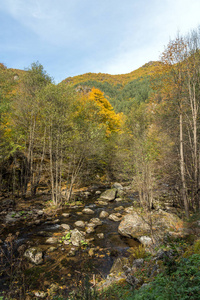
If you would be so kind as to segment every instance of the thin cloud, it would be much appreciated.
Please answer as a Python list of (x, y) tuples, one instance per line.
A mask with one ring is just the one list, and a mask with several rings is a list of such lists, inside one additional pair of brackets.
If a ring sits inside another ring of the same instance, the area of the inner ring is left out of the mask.
[(88, 72), (97, 72), (119, 74), (130, 72), (151, 60), (158, 60), (160, 55), (170, 38), (174, 38), (177, 32), (185, 33), (189, 30), (198, 26), (199, 22), (200, 0), (194, 0), (113, 0), (32, 0), (1, 0), (0, 7), (1, 26), (0, 31), (1, 44), (0, 49), (2, 54), (3, 62), (10, 67), (21, 68), (29, 66), (33, 61), (38, 60), (43, 64), (45, 69), (55, 78), (56, 82), (67, 77)]

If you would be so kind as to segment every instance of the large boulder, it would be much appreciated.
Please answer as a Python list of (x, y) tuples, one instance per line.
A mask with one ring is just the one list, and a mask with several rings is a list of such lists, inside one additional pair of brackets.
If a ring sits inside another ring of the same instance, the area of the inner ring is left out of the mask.
[[(182, 221), (176, 215), (160, 210), (155, 212), (149, 213), (140, 213), (135, 211), (124, 216), (118, 228), (118, 232), (125, 237), (129, 237), (136, 238), (145, 245), (151, 244), (150, 232), (153, 231), (157, 238), (162, 237), (166, 231), (176, 230), (177, 224), (181, 225)], [(151, 225), (152, 228), (150, 228), (150, 223)]]
[(28, 249), (27, 249), (24, 254), (24, 255), (30, 262), (35, 264), (38, 265), (43, 263), (43, 253), (41, 249), (37, 247), (33, 247)]
[(123, 218), (118, 228), (118, 232), (123, 236), (127, 237), (131, 237), (136, 238), (140, 236), (147, 235), (149, 234), (149, 228), (148, 224), (144, 223), (144, 220), (135, 212), (131, 213), (133, 214), (128, 214), (125, 216)]
[(113, 189), (109, 189), (105, 191), (101, 194), (100, 199), (106, 200), (108, 201), (112, 201), (116, 198), (117, 190), (116, 188), (111, 188)]

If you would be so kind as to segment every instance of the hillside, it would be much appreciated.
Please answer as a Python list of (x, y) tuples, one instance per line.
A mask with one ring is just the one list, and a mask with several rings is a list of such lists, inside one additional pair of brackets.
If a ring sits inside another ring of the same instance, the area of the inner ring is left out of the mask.
[(115, 86), (119, 85), (122, 87), (124, 86), (131, 81), (135, 80), (136, 79), (150, 75), (152, 75), (160, 64), (161, 63), (156, 61), (152, 61), (148, 63), (147, 63), (138, 69), (126, 74), (112, 75), (104, 73), (85, 73), (85, 74), (67, 78), (62, 82), (65, 83), (75, 85), (85, 82), (90, 81), (106, 82), (110, 84)]
[(78, 89), (82, 86), (92, 88), (94, 87), (99, 89), (103, 92), (105, 96), (110, 102), (114, 108), (116, 112), (122, 112), (126, 114), (130, 111), (132, 105), (135, 102), (139, 103), (144, 102), (148, 99), (152, 91), (150, 83), (150, 79), (152, 75), (154, 75), (161, 63), (159, 62), (149, 62), (138, 69), (127, 74), (115, 75), (106, 74), (100, 73), (88, 73), (81, 75), (68, 78), (61, 82), (64, 84), (71, 85)]

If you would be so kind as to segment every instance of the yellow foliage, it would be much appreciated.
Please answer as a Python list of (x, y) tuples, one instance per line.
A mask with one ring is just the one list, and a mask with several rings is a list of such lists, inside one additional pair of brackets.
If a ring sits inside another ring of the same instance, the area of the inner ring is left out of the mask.
[(86, 110), (88, 110), (88, 121), (94, 121), (98, 123), (99, 123), (99, 127), (100, 127), (104, 126), (106, 129), (106, 133), (108, 137), (112, 132), (116, 132), (120, 131), (122, 123), (123, 114), (116, 114), (112, 106), (109, 101), (105, 98), (103, 93), (98, 89), (94, 88), (93, 87), (90, 93), (86, 95), (82, 95), (82, 96), (80, 100), (80, 106), (76, 114), (78, 115), (82, 114)]

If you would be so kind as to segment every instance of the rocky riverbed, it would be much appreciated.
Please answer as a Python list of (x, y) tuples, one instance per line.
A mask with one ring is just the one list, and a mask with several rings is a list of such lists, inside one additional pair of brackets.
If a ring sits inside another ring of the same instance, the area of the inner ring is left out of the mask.
[[(151, 214), (145, 215), (140, 211), (133, 204), (137, 202), (130, 193), (128, 188), (124, 188), (119, 184), (115, 184), (112, 188), (105, 191), (96, 189), (88, 191), (82, 192), (77, 199), (76, 204), (61, 210), (50, 211), (45, 205), (47, 198), (44, 198), (44, 203), (42, 204), (41, 200), (32, 204), (27, 202), (20, 206), (11, 208), (11, 204), (8, 199), (3, 202), (3, 209), (1, 213), (1, 244), (3, 256), (9, 255), (9, 235), (12, 242), (12, 246), (16, 257), (22, 257), (26, 263), (25, 272), (26, 284), (33, 295), (39, 291), (46, 291), (54, 285), (54, 289), (66, 290), (66, 294), (77, 286), (77, 280), (79, 280), (88, 274), (90, 279), (95, 283), (105, 278), (112, 271), (111, 267), (120, 259), (129, 255), (128, 251), (130, 247), (138, 247), (141, 243), (150, 249), (152, 244), (161, 238), (163, 233), (167, 231), (173, 235), (178, 235), (183, 233), (183, 225), (180, 219), (176, 216), (165, 211), (157, 210)], [(8, 285), (8, 275), (9, 263), (4, 264), (5, 271), (1, 275), (1, 290), (5, 289)]]

